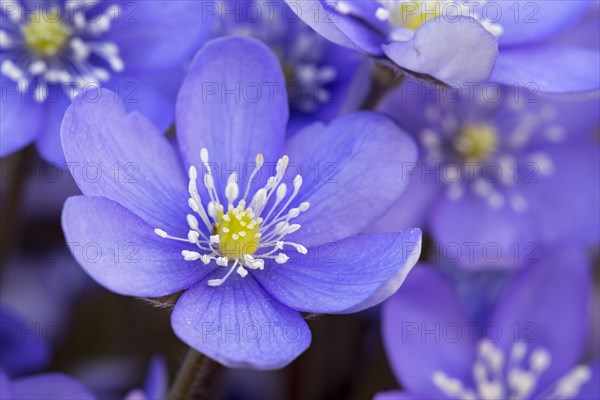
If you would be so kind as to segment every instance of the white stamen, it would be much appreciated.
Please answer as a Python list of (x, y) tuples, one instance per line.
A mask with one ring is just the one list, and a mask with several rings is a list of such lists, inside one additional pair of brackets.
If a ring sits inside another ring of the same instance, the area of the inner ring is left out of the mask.
[(241, 265), (237, 268), (236, 272), (242, 277), (246, 277), (248, 275), (248, 271), (242, 266)]
[(28, 71), (33, 75), (38, 75), (46, 71), (47, 67), (46, 63), (42, 60), (38, 60), (30, 64)]
[(229, 205), (232, 205), (233, 203), (237, 198), (239, 194), (239, 188), (236, 180), (237, 178), (236, 174), (232, 173), (229, 177), (227, 185), (225, 190), (225, 194)]
[(385, 21), (389, 20), (390, 16), (390, 11), (385, 8), (381, 7), (380, 7), (376, 10), (375, 14), (376, 18), (380, 20), (381, 21)]
[(188, 233), (188, 240), (192, 243), (196, 243), (198, 240), (200, 235), (199, 232), (191, 230)]
[(188, 214), (186, 218), (187, 218), (187, 222), (191, 229), (196, 230), (200, 229), (199, 228), (198, 221), (196, 217), (190, 214)]
[(0, 30), (0, 48), (4, 49), (8, 49), (12, 48), (13, 44), (14, 44), (13, 41), (6, 31), (2, 30)]
[(194, 261), (199, 259), (203, 256), (199, 253), (194, 251), (183, 250), (182, 253), (181, 253), (185, 261)]
[[(203, 148), (200, 152), (200, 158), (206, 170), (202, 180), (209, 193), (210, 200), (205, 208), (201, 201), (197, 188), (198, 170), (193, 166), (188, 169), (188, 205), (194, 213), (186, 216), (190, 229), (185, 239), (168, 235), (165, 231), (156, 228), (155, 233), (164, 238), (190, 243), (209, 253), (203, 254), (196, 251), (182, 251), (183, 259), (191, 261), (199, 260), (205, 264), (215, 261), (218, 266), (228, 266), (229, 258), (220, 250), (219, 245), (224, 240), (238, 241), (251, 235), (256, 242), (248, 241), (257, 245), (252, 253), (231, 256), (241, 278), (247, 276), (250, 270), (261, 270), (265, 268), (265, 260), (270, 259), (279, 264), (287, 262), (290, 258), (280, 250), (286, 245), (293, 247), (301, 254), (307, 254), (307, 249), (302, 244), (280, 240), (285, 236), (299, 230), (302, 225), (289, 223), (291, 219), (296, 218), (311, 205), (307, 202), (302, 202), (295, 208), (288, 208), (302, 186), (302, 178), (298, 174), (293, 181), (294, 192), (288, 196), (287, 184), (281, 182), (289, 164), (289, 158), (285, 155), (278, 160), (275, 176), (270, 177), (266, 185), (255, 192), (249, 207), (246, 207), (246, 195), (234, 205), (239, 196), (238, 176), (234, 173), (229, 176), (225, 191), (228, 202), (226, 212), (215, 187), (207, 149)], [(220, 286), (236, 268), (232, 266), (224, 278), (208, 280), (209, 286)], [(264, 163), (264, 158), (260, 154), (256, 156), (255, 174)], [(206, 230), (200, 229), (198, 220), (195, 215), (199, 215), (206, 225)], [(261, 215), (268, 204), (270, 208), (265, 219)], [(238, 224), (231, 233), (230, 228), (221, 224)], [(225, 238), (217, 234), (209, 235), (216, 230), (224, 235), (232, 235)], [(264, 220), (274, 213), (275, 215), (268, 223)], [(271, 195), (275, 195), (275, 201), (269, 202)]]
[(238, 263), (238, 260), (236, 259), (231, 268), (228, 272), (223, 278), (217, 279), (212, 279), (207, 282), (209, 286), (216, 287), (214, 286), (219, 286), (225, 282), (235, 269)]
[(282, 253), (280, 253), (275, 257), (275, 260), (278, 264), (282, 264), (286, 263), (289, 259), (289, 258), (286, 254)]
[(154, 228), (154, 233), (163, 238), (166, 238), (168, 236), (166, 232), (164, 230), (157, 228), (155, 230)]
[(228, 262), (228, 261), (227, 257), (217, 257), (216, 261), (217, 265), (222, 266), (227, 266)]

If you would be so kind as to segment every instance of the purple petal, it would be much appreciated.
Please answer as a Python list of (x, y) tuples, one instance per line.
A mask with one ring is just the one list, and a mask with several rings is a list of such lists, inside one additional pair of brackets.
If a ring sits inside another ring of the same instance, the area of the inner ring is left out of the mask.
[(167, 394), (169, 386), (168, 372), (166, 363), (164, 357), (160, 356), (154, 356), (151, 360), (146, 376), (144, 391), (149, 400), (156, 400), (165, 398)]
[(67, 399), (88, 400), (93, 400), (94, 396), (83, 384), (66, 375), (57, 373), (38, 375), (17, 380), (13, 383), (14, 399), (41, 400), (62, 400)]
[[(279, 61), (265, 45), (255, 39), (238, 37), (229, 37), (212, 41), (196, 54), (180, 92), (176, 110), (178, 142), (185, 162), (189, 165), (200, 165), (200, 149), (207, 147), (211, 163), (215, 163), (213, 174), (224, 174), (229, 170), (245, 170), (249, 164), (254, 164), (256, 155), (262, 153), (267, 163), (274, 162), (281, 154), (288, 116), (288, 108), (285, 82)], [(216, 175), (215, 183), (218, 187), (228, 177)]]
[(382, 55), (380, 45), (383, 38), (379, 35), (375, 34), (357, 20), (337, 12), (336, 7), (328, 4), (324, 1), (314, 0), (306, 0), (300, 1), (286, 0), (286, 2), (299, 18), (316, 32), (328, 40), (342, 46), (357, 50), (363, 50), (373, 55)]
[[(12, 376), (18, 376), (48, 367), (52, 357), (51, 350), (49, 343), (35, 334), (35, 330), (32, 329), (33, 334), (28, 334), (31, 332), (25, 327), (34, 325), (5, 306), (0, 306), (0, 322), (2, 327), (1, 331), (0, 342), (2, 351), (0, 353), (0, 365)], [(5, 274), (3, 279), (7, 279)], [(5, 399), (1, 395), (0, 399)], [(3, 294), (7, 294), (4, 290)]]
[[(225, 283), (218, 287), (209, 287), (205, 280), (185, 292), (178, 301), (171, 316), (172, 326), (177, 336), (183, 341), (200, 352), (228, 367), (233, 368), (243, 367), (263, 370), (280, 368), (291, 362), (309, 346), (311, 339), (310, 330), (298, 312), (290, 309), (280, 303), (270, 295), (250, 276), (243, 278), (234, 273)], [(214, 272), (211, 278), (221, 278), (225, 272), (220, 270)]]
[(591, 280), (589, 262), (584, 251), (578, 248), (564, 245), (554, 247), (545, 251), (539, 263), (532, 265), (525, 265), (522, 270), (509, 285), (498, 302), (497, 308), (490, 319), (489, 324), (499, 327), (498, 331), (508, 332), (497, 339), (496, 346), (508, 352), (516, 341), (523, 341), (530, 350), (545, 348), (550, 354), (551, 362), (549, 367), (540, 378), (538, 388), (548, 387), (578, 362), (585, 348), (588, 324), (588, 304)]
[(524, 86), (530, 84), (535, 84), (537, 89), (542, 92), (566, 92), (589, 91), (600, 88), (600, 54), (596, 51), (580, 48), (548, 44), (548, 45), (526, 46), (510, 49), (502, 49), (499, 56), (494, 70), (490, 78), (491, 81), (508, 85)]
[(351, 313), (374, 306), (387, 298), (399, 288), (419, 257), (421, 248), (421, 232), (418, 229), (396, 233), (355, 237), (338, 242), (310, 248), (305, 256), (291, 256), (289, 261), (282, 265), (271, 263), (262, 271), (252, 272), (263, 288), (284, 304), (299, 311), (319, 313)]
[(340, 240), (358, 233), (383, 215), (405, 189), (407, 181), (403, 168), (415, 162), (417, 154), (416, 144), (393, 121), (384, 115), (370, 112), (360, 112), (337, 118), (325, 128), (321, 125), (310, 126), (299, 132), (286, 143), (286, 151), (295, 170), (289, 169), (290, 179), (297, 172), (303, 174), (303, 185), (299, 193), (297, 202), (310, 201), (310, 208), (293, 221), (303, 227), (288, 238), (309, 246)]
[(122, 4), (120, 14), (105, 37), (118, 45), (125, 67), (125, 71), (154, 70), (162, 69), (186, 62), (208, 36), (210, 32), (214, 15), (210, 11), (215, 9), (211, 2), (203, 0), (191, 1), (179, 0), (156, 0), (152, 1), (127, 1)]
[(88, 197), (78, 196), (69, 198), (66, 202), (63, 210), (62, 223), (67, 243), (76, 259), (91, 277), (105, 287), (114, 292), (126, 295), (156, 297), (171, 294), (191, 286), (202, 279), (215, 268), (197, 263), (183, 260), (181, 250), (190, 250), (190, 244), (178, 242), (161, 238), (153, 232), (154, 228), (116, 202), (100, 197)]
[(107, 88), (116, 90), (122, 98), (128, 112), (136, 111), (140, 113), (150, 120), (161, 133), (166, 131), (174, 122), (174, 106), (176, 95), (171, 98), (162, 93), (158, 88), (153, 85), (151, 81), (147, 81), (146, 78), (152, 78), (150, 74), (128, 75), (120, 74), (114, 76), (110, 83), (106, 85)]
[(368, 233), (374, 233), (395, 231), (412, 227), (425, 228), (427, 219), (436, 200), (442, 194), (442, 186), (429, 174), (424, 174), (421, 167), (425, 164), (418, 162), (409, 170), (408, 183), (407, 188), (397, 201), (388, 211), (385, 215), (365, 230)]
[(600, 182), (600, 170), (589, 166), (600, 166), (600, 161), (596, 138), (589, 141), (583, 140), (576, 142), (561, 143), (555, 148), (539, 148), (538, 151), (548, 154), (552, 161), (553, 169), (551, 176), (544, 176), (532, 183), (526, 184), (521, 184), (521, 189), (528, 200), (532, 205), (531, 209), (540, 238), (548, 243), (566, 239), (579, 240), (583, 243), (594, 244), (600, 239), (600, 187), (589, 182)]
[(146, 118), (137, 113), (127, 114), (123, 100), (109, 90), (101, 90), (89, 95), (85, 93), (77, 97), (66, 113), (61, 130), (62, 142), (69, 168), (84, 195), (106, 197), (118, 202), (136, 214), (155, 228), (161, 228), (173, 235), (186, 235), (189, 229), (185, 217), (187, 212), (188, 186), (178, 155), (169, 143)]
[(375, 395), (374, 400), (417, 400), (421, 398), (420, 396), (416, 396), (405, 392), (397, 391), (388, 391), (384, 392), (380, 392)]
[(510, 46), (538, 42), (545, 39), (576, 23), (589, 8), (593, 2), (586, 0), (553, 1), (541, 0), (534, 0), (525, 2), (495, 2), (491, 7), (488, 3), (482, 7), (488, 10), (481, 14), (488, 15), (493, 22), (502, 26), (502, 33), (498, 39), (501, 46)]
[(2, 93), (2, 116), (0, 119), (0, 157), (4, 157), (13, 153), (23, 148), (32, 142), (39, 134), (46, 112), (45, 107), (41, 104), (37, 103), (33, 100), (31, 95), (26, 95), (18, 92), (18, 85), (0, 74), (0, 81)]
[(9, 379), (1, 369), (0, 372), (0, 399), (5, 400), (11, 400), (14, 398), (13, 389), (12, 385)]
[(403, 42), (395, 42), (383, 46), (385, 54), (400, 67), (417, 73), (429, 75), (449, 85), (459, 87), (466, 83), (473, 83), (485, 81), (490, 75), (498, 54), (498, 46), (496, 38), (477, 22), (466, 18), (462, 18), (455, 22), (434, 19), (425, 23), (418, 29), (410, 40)]
[(497, 209), (492, 207), (481, 197), (469, 192), (459, 199), (449, 199), (444, 196), (432, 210), (429, 223), (438, 249), (444, 257), (451, 261), (476, 267), (485, 265), (508, 266), (522, 263), (524, 255), (519, 253), (524, 251), (529, 255), (531, 249), (537, 249), (533, 228), (533, 221), (530, 215), (518, 213), (507, 206)]
[(566, 30), (559, 35), (552, 38), (552, 43), (564, 45), (582, 47), (598, 51), (600, 48), (600, 14), (598, 11), (598, 6), (591, 9), (582, 20), (581, 20), (576, 24), (572, 24), (569, 29)]
[(474, 326), (467, 317), (453, 288), (442, 274), (430, 268), (423, 266), (413, 271), (401, 289), (384, 304), (382, 325), (384, 342), (388, 358), (399, 382), (411, 392), (420, 394), (423, 398), (436, 398), (445, 397), (433, 383), (433, 374), (437, 371), (443, 372), (450, 377), (458, 379), (469, 386), (471, 379), (471, 365), (475, 357), (474, 350), (477, 339)]
[(61, 137), (60, 132), (61, 126), (65, 112), (71, 103), (70, 99), (65, 92), (60, 91), (56, 98), (51, 100), (47, 99), (45, 117), (38, 137), (36, 141), (36, 146), (41, 157), (45, 160), (62, 168), (66, 168), (67, 166), (61, 142)]

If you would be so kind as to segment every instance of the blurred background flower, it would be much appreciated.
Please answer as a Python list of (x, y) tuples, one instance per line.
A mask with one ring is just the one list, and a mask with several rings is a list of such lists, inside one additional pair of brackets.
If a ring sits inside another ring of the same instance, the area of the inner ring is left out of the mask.
[[(329, 122), (335, 117), (359, 108), (369, 88), (371, 61), (356, 52), (328, 41), (311, 29), (298, 18), (283, 0), (271, 2), (272, 12), (266, 14), (262, 8), (263, 3), (259, 0), (231, 0), (222, 2), (218, 9), (220, 16), (215, 19), (214, 37), (233, 35), (250, 36), (259, 39), (269, 46), (279, 59), (285, 75), (290, 109), (289, 133), (293, 133), (305, 126), (316, 121)], [(244, 9), (248, 12), (239, 12)]]
[(416, 81), (408, 81), (385, 99), (379, 108), (395, 118), (420, 144), (420, 160), (414, 165), (405, 165), (396, 173), (408, 176), (408, 189), (398, 202), (381, 220), (367, 231), (378, 232), (405, 228), (411, 226), (427, 227), (431, 231), (434, 247), (443, 256), (477, 267), (487, 264), (518, 265), (539, 255), (540, 245), (565, 240), (577, 241), (589, 245), (597, 244), (600, 233), (600, 187), (589, 182), (600, 182), (600, 169), (589, 167), (600, 163), (600, 150), (597, 134), (600, 118), (597, 96), (565, 99), (549, 98), (525, 90), (492, 85), (477, 86), (471, 91), (438, 90)]
[(3, 117), (0, 123), (0, 156), (9, 155), (33, 142), (44, 159), (65, 167), (59, 134), (63, 114), (73, 98), (83, 91), (108, 87), (127, 100), (128, 109), (139, 111), (149, 116), (161, 130), (166, 130), (173, 121), (173, 102), (183, 74), (183, 65), (207, 37), (213, 21), (204, 11), (206, 1), (54, 1), (32, 2), (15, 0), (2, 2), (0, 9), (1, 18), (0, 73), (2, 92)]
[(405, 389), (404, 393), (388, 392), (379, 394), (376, 399), (451, 398), (470, 399), (505, 398), (528, 399), (556, 398), (565, 399), (594, 399), (600, 388), (599, 383), (600, 363), (598, 359), (589, 360), (585, 351), (589, 338), (588, 311), (591, 286), (591, 270), (586, 255), (579, 247), (564, 245), (547, 250), (539, 262), (525, 266), (510, 279), (483, 318), (474, 317), (468, 310), (477, 299), (470, 296), (463, 296), (440, 271), (432, 267), (420, 266), (411, 274), (406, 283), (384, 307), (382, 328), (388, 357), (399, 381)]

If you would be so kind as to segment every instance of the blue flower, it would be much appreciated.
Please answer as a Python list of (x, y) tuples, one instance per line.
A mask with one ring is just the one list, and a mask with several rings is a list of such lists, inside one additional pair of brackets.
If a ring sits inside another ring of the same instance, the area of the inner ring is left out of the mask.
[(539, 245), (569, 239), (585, 244), (595, 244), (599, 238), (598, 225), (600, 221), (600, 192), (589, 182), (597, 182), (600, 178), (598, 169), (589, 167), (599, 163), (598, 143), (593, 134), (600, 121), (597, 99), (586, 100), (562, 99), (550, 100), (519, 90), (511, 90), (494, 85), (475, 88), (472, 92), (440, 91), (410, 81), (383, 101), (381, 110), (393, 115), (402, 126), (419, 141), (422, 149), (420, 161), (414, 166), (404, 166), (409, 176), (409, 186), (404, 196), (369, 232), (393, 231), (407, 226), (424, 226), (430, 229), (438, 250), (448, 253), (448, 257), (475, 266), (492, 263), (500, 265), (516, 264), (539, 253)]
[[(230, 0), (222, 3), (221, 11), (216, 30), (216, 35), (240, 35), (254, 37), (264, 42), (279, 57), (286, 79), (290, 109), (290, 119), (289, 128), (295, 131), (308, 124), (317, 121), (328, 122), (340, 114), (358, 109), (368, 89), (369, 83), (370, 61), (353, 51), (326, 40), (296, 17), (283, 0), (269, 4), (271, 11), (259, 0)], [(256, 15), (248, 10), (251, 3), (257, 10)]]
[(541, 91), (562, 92), (594, 90), (600, 87), (598, 52), (581, 48), (578, 43), (560, 44), (552, 43), (551, 39), (576, 23), (595, 2), (584, 0), (564, 2), (534, 1), (523, 3), (481, 1), (475, 2), (456, 0), (370, 0), (362, 1), (332, 0), (286, 0), (291, 7), (303, 20), (324, 37), (338, 44), (358, 50), (382, 60), (388, 60), (403, 70), (419, 75), (425, 75), (453, 86), (489, 80), (509, 85), (526, 85), (535, 81)]
[(447, 7), (445, 1), (410, 1), (398, 0), (380, 1), (376, 0), (356, 1), (336, 0), (332, 1), (322, 0), (285, 0), (299, 17), (317, 32), (334, 43), (357, 50), (382, 60), (389, 60), (394, 65), (405, 71), (421, 76), (428, 76), (447, 84), (459, 86), (466, 82), (480, 82), (488, 79), (493, 69), (498, 53), (495, 24), (483, 24), (469, 17), (462, 6)]
[(59, 136), (60, 124), (64, 113), (72, 98), (83, 90), (103, 86), (119, 92), (127, 101), (128, 108), (148, 114), (161, 130), (169, 127), (173, 118), (172, 100), (182, 77), (182, 65), (193, 54), (210, 31), (211, 22), (203, 9), (206, 1), (125, 1), (94, 1), (35, 2), (3, 1), (0, 10), (2, 22), (0, 33), (0, 71), (3, 117), (0, 124), (0, 156), (5, 156), (35, 142), (41, 155), (47, 160), (58, 163), (64, 162)]
[[(420, 230), (411, 230), (382, 235), (356, 236), (398, 198), (405, 186), (394, 171), (402, 164), (416, 159), (416, 145), (388, 117), (375, 113), (355, 113), (335, 120), (328, 125), (314, 123), (284, 142), (288, 111), (284, 77), (278, 60), (266, 46), (255, 39), (232, 37), (211, 41), (196, 55), (178, 98), (176, 116), (178, 150), (147, 120), (138, 113), (127, 114), (122, 104), (114, 102), (112, 93), (104, 92), (100, 100), (92, 104), (81, 95), (66, 112), (62, 127), (62, 140), (68, 162), (98, 167), (95, 177), (82, 168), (73, 170), (75, 179), (85, 196), (69, 198), (63, 210), (63, 228), (68, 242), (79, 243), (80, 249), (73, 248), (76, 259), (95, 280), (112, 291), (126, 295), (156, 297), (184, 291), (174, 308), (171, 320), (175, 332), (183, 341), (213, 359), (231, 367), (276, 368), (286, 365), (309, 346), (311, 334), (299, 312), (350, 313), (379, 303), (398, 288), (419, 256)], [(116, 249), (120, 252), (114, 257), (107, 255)]]
[(12, 381), (0, 370), (0, 400), (7, 400), (34, 399), (67, 399), (92, 400), (96, 397), (81, 383), (66, 375), (59, 373), (53, 373), (41, 374), (22, 378)]
[(384, 304), (382, 328), (385, 347), (393, 371), (405, 390), (379, 393), (376, 400), (418, 399), (422, 398), (439, 399), (597, 399), (600, 395), (600, 360), (596, 359), (589, 364), (580, 364), (585, 353), (589, 323), (589, 296), (591, 289), (591, 269), (584, 251), (569, 245), (561, 245), (547, 251), (539, 262), (523, 268), (508, 282), (485, 321), (472, 320), (464, 307), (469, 307), (445, 277), (433, 268), (423, 267), (416, 268), (399, 291)]

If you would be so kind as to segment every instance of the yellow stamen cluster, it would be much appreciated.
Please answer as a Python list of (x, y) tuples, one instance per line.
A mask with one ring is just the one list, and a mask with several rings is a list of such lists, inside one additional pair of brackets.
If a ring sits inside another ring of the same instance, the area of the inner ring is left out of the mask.
[(492, 126), (485, 124), (477, 124), (475, 125), (470, 125), (465, 127), (457, 137), (455, 143), (456, 150), (468, 161), (481, 161), (487, 159), (496, 150), (498, 143), (498, 139), (496, 131)]
[(219, 250), (222, 255), (232, 259), (236, 258), (243, 259), (244, 255), (252, 255), (258, 250), (260, 239), (259, 228), (263, 218), (255, 218), (254, 212), (251, 208), (245, 209), (243, 204), (239, 204), (236, 208), (230, 207), (226, 214), (219, 210), (217, 222), (214, 226), (213, 234), (219, 235)]
[(31, 15), (28, 23), (21, 28), (26, 45), (30, 50), (43, 57), (53, 57), (61, 51), (71, 34), (71, 29), (61, 21), (59, 13), (56, 9), (48, 12), (39, 11)]
[(403, 27), (415, 31), (426, 22), (439, 16), (441, 8), (439, 3), (434, 1), (415, 1), (413, 2), (407, 2), (403, 3), (392, 11), (390, 16), (390, 20), (393, 25), (399, 27)]

